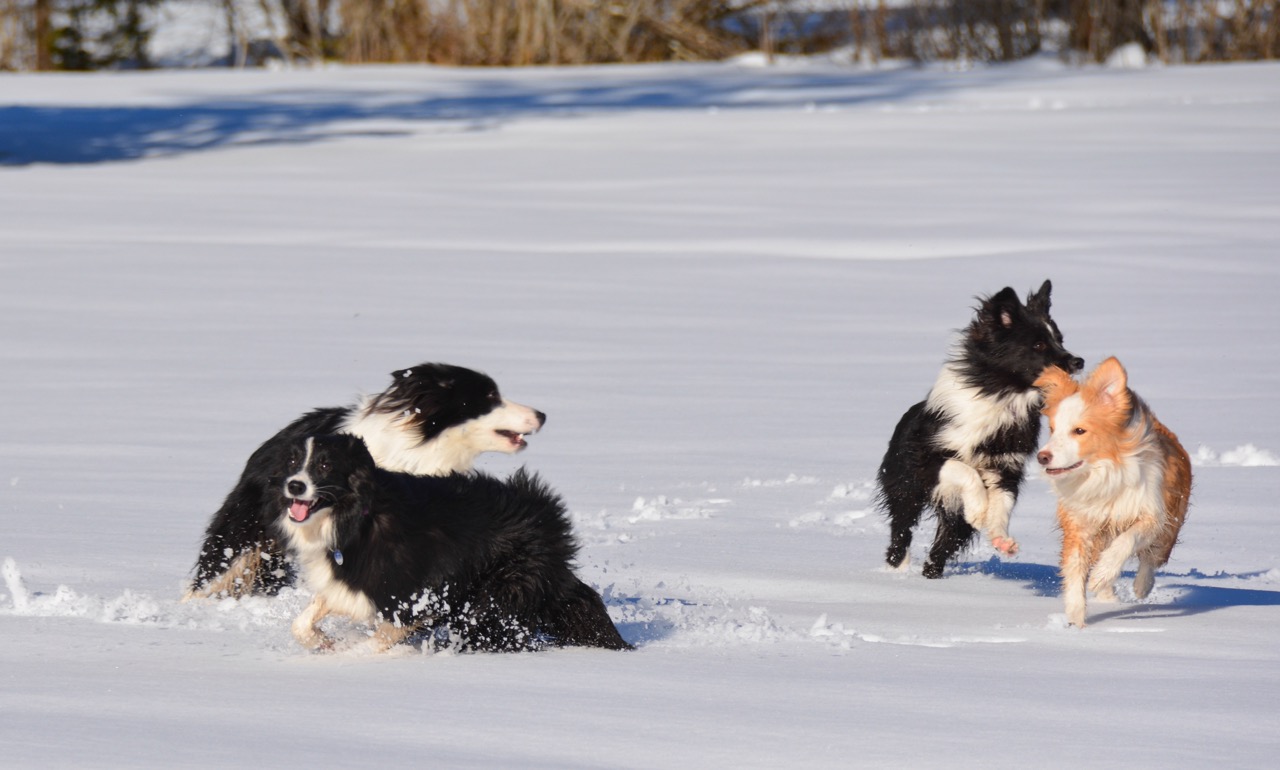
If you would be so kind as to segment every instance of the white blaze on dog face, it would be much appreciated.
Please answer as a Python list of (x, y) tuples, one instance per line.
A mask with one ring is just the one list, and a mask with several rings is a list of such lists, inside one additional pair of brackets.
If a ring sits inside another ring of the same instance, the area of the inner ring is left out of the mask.
[(1048, 462), (1042, 462), (1046, 471), (1051, 477), (1064, 474), (1079, 467), (1082, 461), (1078, 439), (1084, 429), (1080, 425), (1085, 413), (1086, 405), (1081, 395), (1077, 393), (1062, 400), (1049, 418), (1051, 431), (1048, 443), (1041, 449), (1039, 454), (1043, 459), (1048, 454)]
[(318, 490), (310, 473), (314, 452), (314, 439), (309, 437), (304, 442), (304, 448), (300, 457), (296, 452), (291, 459), (289, 469), (296, 471), (284, 480), (282, 493), (289, 502), (286, 510), (289, 518), (295, 523), (304, 523), (311, 515), (319, 502)]

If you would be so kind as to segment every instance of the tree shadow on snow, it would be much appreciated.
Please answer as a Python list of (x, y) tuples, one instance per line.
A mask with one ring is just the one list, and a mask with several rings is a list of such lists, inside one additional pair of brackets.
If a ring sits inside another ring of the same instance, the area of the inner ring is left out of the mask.
[[(639, 110), (726, 109), (773, 107), (843, 106), (896, 100), (951, 90), (957, 85), (957, 74), (930, 70), (788, 72), (775, 70), (668, 66), (641, 72), (621, 70), (614, 76), (604, 69), (557, 73), (546, 79), (521, 73), (477, 78), (467, 72), (425, 71), (420, 85), (406, 78), (384, 88), (279, 90), (240, 97), (223, 95), (163, 106), (111, 105), (22, 106), (0, 104), (0, 166), (21, 166), (40, 163), (85, 164), (177, 155), (229, 146), (282, 145), (323, 141), (345, 136), (401, 135), (415, 129), (360, 126), (371, 121), (394, 120), (433, 125), (448, 131), (490, 130), (520, 117), (585, 115)], [(963, 80), (966, 88), (1002, 79), (997, 69)]]
[[(1148, 619), (1190, 616), (1232, 607), (1255, 606), (1280, 606), (1280, 591), (1261, 590), (1208, 584), (1204, 581), (1247, 580), (1267, 575), (1267, 571), (1207, 574), (1193, 568), (1186, 573), (1157, 572), (1155, 590), (1149, 599), (1117, 605), (1108, 605), (1090, 602), (1091, 610), (1115, 607), (1101, 612), (1090, 612), (1090, 622), (1112, 619)], [(955, 566), (955, 574), (982, 574), (1023, 584), (1038, 596), (1061, 597), (1060, 579), (1057, 566), (1002, 561), (995, 556), (984, 562), (961, 563)], [(1118, 592), (1131, 585), (1136, 572), (1126, 570), (1117, 583)], [(1177, 593), (1169, 602), (1159, 600), (1171, 592)], [(1193, 582), (1170, 582), (1179, 580)]]

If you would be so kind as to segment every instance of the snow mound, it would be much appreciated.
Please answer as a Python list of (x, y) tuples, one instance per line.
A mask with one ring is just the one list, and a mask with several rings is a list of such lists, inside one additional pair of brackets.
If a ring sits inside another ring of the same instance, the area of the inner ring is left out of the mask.
[(103, 623), (149, 626), (170, 629), (183, 628), (219, 631), (233, 629), (242, 631), (262, 627), (285, 628), (307, 600), (300, 592), (288, 588), (273, 598), (251, 597), (241, 600), (225, 599), (185, 603), (175, 599), (164, 599), (126, 588), (117, 596), (107, 597), (84, 594), (65, 584), (60, 584), (50, 593), (30, 590), (15, 560), (7, 557), (0, 569), (8, 596), (0, 596), (0, 615), (36, 618), (77, 618)]
[(1246, 467), (1275, 466), (1280, 465), (1280, 458), (1268, 451), (1259, 448), (1252, 444), (1245, 444), (1234, 449), (1219, 453), (1209, 447), (1201, 446), (1191, 457), (1193, 465), (1204, 467), (1241, 466)]

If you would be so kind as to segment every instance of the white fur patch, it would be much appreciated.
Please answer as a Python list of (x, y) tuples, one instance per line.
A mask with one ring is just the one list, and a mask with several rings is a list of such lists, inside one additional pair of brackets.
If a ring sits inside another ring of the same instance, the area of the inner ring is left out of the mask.
[(978, 388), (964, 384), (956, 365), (948, 362), (942, 369), (927, 399), (927, 407), (947, 416), (948, 422), (939, 433), (937, 441), (939, 448), (953, 452), (962, 460), (973, 464), (974, 448), (993, 435), (1023, 419), (1038, 403), (1040, 392), (1033, 390), (1000, 397), (982, 394)]
[(950, 509), (962, 508), (964, 519), (979, 530), (983, 530), (988, 506), (988, 491), (979, 473), (972, 467), (956, 460), (948, 460), (943, 465), (939, 473), (938, 485), (935, 490), (935, 499), (942, 507)]
[[(284, 494), (288, 496), (308, 500), (314, 499), (316, 492), (314, 483), (307, 471), (310, 465), (314, 447), (314, 441), (312, 437), (307, 437), (304, 442), (305, 448), (305, 454), (298, 472), (284, 480)], [(303, 483), (307, 489), (301, 494), (295, 496), (287, 490), (294, 481)]]
[(423, 443), (419, 440), (407, 416), (371, 411), (372, 397), (366, 397), (343, 424), (341, 431), (360, 437), (365, 443), (376, 464), (384, 469), (418, 475), (446, 475), (453, 472), (468, 472), (473, 470), (477, 457), (484, 452), (514, 453), (523, 447), (498, 431), (504, 431), (521, 436), (535, 433), (541, 426), (536, 410), (507, 400), (499, 407), (480, 417), (447, 429), (430, 441)]
[(1068, 468), (1080, 461), (1079, 445), (1072, 433), (1079, 424), (1084, 412), (1084, 403), (1080, 394), (1076, 393), (1064, 399), (1059, 403), (1054, 418), (1054, 429), (1041, 452), (1049, 452), (1052, 457), (1046, 468), (1047, 470)]

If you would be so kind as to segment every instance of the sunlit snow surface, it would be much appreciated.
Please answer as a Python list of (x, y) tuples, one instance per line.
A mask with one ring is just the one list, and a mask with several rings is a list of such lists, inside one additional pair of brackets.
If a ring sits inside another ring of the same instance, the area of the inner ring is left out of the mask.
[[(71, 75), (0, 75), (0, 556), (0, 764), (18, 767), (332, 766), (539, 767), (1272, 767), (1280, 671), (1280, 537), (1277, 533), (1280, 244), (1280, 65), (1075, 70), (1044, 59), (1001, 68), (864, 70), (826, 63), (684, 65), (517, 71), (394, 68)], [(242, 601), (179, 602), (204, 526), (257, 444), (299, 413), (385, 388), (390, 371), (431, 359), (487, 370), (510, 398), (548, 412), (548, 424), (519, 458), (486, 457), (483, 469), (503, 475), (524, 462), (565, 496), (582, 543), (580, 574), (601, 591), (634, 653), (569, 650), (524, 655), (368, 654), (359, 628), (337, 625), (339, 653), (310, 655), (288, 633), (306, 589)], [(1090, 363), (1118, 355), (1136, 389), (1193, 454), (1196, 489), (1181, 543), (1142, 603), (1122, 580), (1119, 604), (1092, 603), (1086, 630), (1067, 628), (1057, 589), (1053, 493), (1033, 471), (1012, 519), (1022, 550), (1012, 561), (979, 544), (938, 582), (918, 574), (931, 529), (923, 525), (907, 572), (882, 567), (888, 531), (873, 506), (873, 473), (899, 414), (925, 394), (977, 295), (1009, 286), (1026, 293), (1048, 277), (1067, 347)]]

